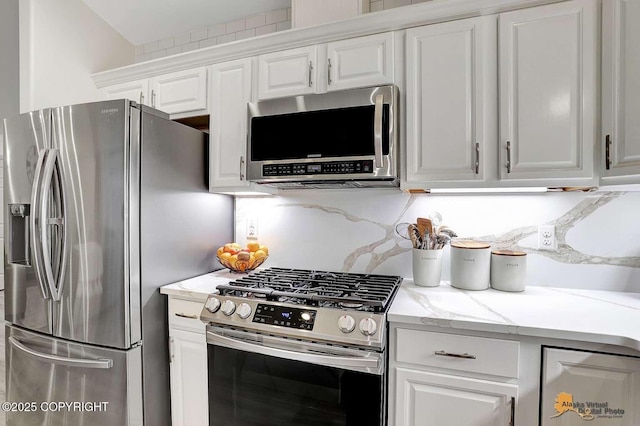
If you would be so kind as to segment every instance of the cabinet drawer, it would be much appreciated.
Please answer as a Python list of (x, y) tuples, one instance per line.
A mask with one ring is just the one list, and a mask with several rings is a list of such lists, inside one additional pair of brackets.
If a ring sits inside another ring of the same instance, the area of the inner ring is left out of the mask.
[(518, 378), (519, 342), (486, 338), (447, 334), (405, 329), (397, 329), (396, 350), (396, 358), (399, 362), (471, 372), (513, 378)]
[(173, 298), (169, 298), (169, 327), (205, 333), (205, 324), (201, 322), (199, 318), (204, 304), (203, 302), (190, 301)]

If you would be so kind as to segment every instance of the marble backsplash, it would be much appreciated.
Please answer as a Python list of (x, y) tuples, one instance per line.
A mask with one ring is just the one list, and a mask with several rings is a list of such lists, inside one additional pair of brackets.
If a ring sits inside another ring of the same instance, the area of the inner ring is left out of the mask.
[[(525, 250), (528, 254), (527, 285), (640, 292), (640, 192), (618, 192), (475, 195), (412, 195), (396, 190), (314, 190), (285, 192), (277, 196), (236, 198), (236, 240), (241, 243), (246, 242), (246, 223), (249, 218), (257, 218), (259, 241), (269, 247), (270, 254), (264, 266), (391, 274), (411, 278), (411, 244), (396, 234), (395, 227), (399, 222), (414, 222), (418, 216), (426, 217), (433, 212), (440, 212), (445, 223), (461, 237), (490, 242), (493, 248), (507, 248)], [(555, 251), (538, 250), (538, 225), (555, 225), (558, 247)], [(443, 259), (443, 280), (448, 280), (450, 275), (449, 250), (447, 246)]]

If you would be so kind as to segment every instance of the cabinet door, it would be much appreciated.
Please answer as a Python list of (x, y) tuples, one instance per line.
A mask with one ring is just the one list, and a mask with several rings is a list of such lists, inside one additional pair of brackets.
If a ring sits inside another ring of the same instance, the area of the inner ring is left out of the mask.
[(595, 101), (597, 93), (596, 78), (598, 15), (595, 0), (575, 0), (501, 14), (499, 19), (500, 137), (500, 160), (501, 179), (510, 180), (543, 178), (544, 186), (567, 186), (569, 182), (592, 184), (596, 120)]
[(252, 62), (251, 58), (212, 65), (211, 70), (211, 97), (210, 134), (209, 138), (210, 148), (210, 163), (209, 174), (210, 191), (222, 187), (249, 187), (245, 174), (246, 166), (246, 143), (248, 112), (247, 104), (251, 99), (251, 82)]
[(151, 80), (151, 106), (167, 113), (172, 114), (179, 114), (183, 117), (188, 115), (203, 114), (207, 114), (207, 81), (206, 68), (203, 67), (199, 68), (186, 70), (155, 77)]
[(620, 176), (637, 175), (633, 180), (621, 183), (640, 183), (640, 173), (640, 121), (637, 117), (640, 106), (640, 54), (638, 50), (640, 43), (640, 2), (625, 0), (610, 0), (603, 3), (603, 42), (602, 61), (603, 65), (602, 76), (603, 80), (602, 93), (603, 102), (602, 115), (603, 136), (602, 140), (604, 168), (602, 176)]
[(137, 102), (141, 104), (150, 105), (150, 100), (148, 95), (149, 91), (149, 82), (149, 79), (140, 80), (123, 83), (103, 88), (106, 95), (106, 100), (126, 99)]
[(393, 33), (389, 32), (335, 42), (327, 44), (327, 91), (341, 90), (345, 89), (378, 85), (390, 84), (394, 82), (393, 62), (394, 58), (393, 39)]
[(483, 107), (484, 91), (483, 61), (496, 56), (495, 38), (492, 44), (484, 43), (483, 36), (485, 24), (494, 26), (493, 32), (495, 36), (495, 19), (490, 21), (485, 18), (473, 18), (411, 29), (406, 32), (407, 74), (407, 182), (421, 182), (427, 187), (439, 186), (443, 181), (483, 181), (486, 171), (486, 160), (488, 155), (496, 155), (488, 150), (483, 137), (485, 116)]
[(543, 376), (541, 406), (541, 426), (564, 426), (585, 424), (615, 426), (636, 426), (640, 424), (640, 410), (638, 406), (640, 399), (640, 358), (592, 353), (588, 352), (545, 348), (543, 355)]
[(258, 59), (258, 99), (264, 99), (313, 93), (316, 93), (318, 63), (316, 46), (310, 46), (301, 48), (261, 55)]
[(207, 346), (205, 334), (172, 329), (170, 329), (170, 349), (171, 357), (170, 368), (172, 425), (177, 426), (208, 426), (208, 394), (207, 371)]
[(400, 426), (440, 426), (444, 425), (467, 426), (502, 426), (513, 424), (514, 405), (517, 399), (517, 385), (508, 384), (401, 368), (396, 368), (396, 414), (395, 425)]

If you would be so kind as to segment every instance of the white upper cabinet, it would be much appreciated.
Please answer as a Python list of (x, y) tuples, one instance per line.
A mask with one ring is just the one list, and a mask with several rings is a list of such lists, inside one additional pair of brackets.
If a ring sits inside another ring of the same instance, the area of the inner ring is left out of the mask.
[(539, 179), (542, 186), (593, 185), (595, 132), (597, 125), (596, 115), (598, 42), (599, 24), (597, 4), (595, 0), (576, 0), (504, 13), (499, 16), (500, 162), (500, 179), (507, 181), (532, 180)]
[(369, 86), (389, 84), (394, 83), (394, 65), (393, 33), (389, 32), (369, 36), (344, 40), (327, 44), (327, 91), (338, 90)]
[(141, 104), (150, 105), (149, 92), (149, 79), (142, 79), (144, 80), (139, 80), (127, 82), (110, 86), (104, 88), (103, 91), (107, 100), (126, 99), (137, 102)]
[(301, 48), (261, 55), (258, 59), (258, 99), (264, 99), (307, 94), (316, 92), (318, 63), (316, 46)]
[(207, 75), (205, 66), (195, 69), (191, 69), (155, 77), (151, 79), (152, 98), (151, 101), (153, 107), (170, 114), (188, 113), (198, 111), (206, 114), (207, 108)]
[[(494, 99), (492, 111), (485, 111), (485, 88), (492, 87), (495, 94), (495, 83), (491, 86), (491, 78), (495, 78), (496, 42), (496, 17), (480, 17), (409, 29), (406, 33), (407, 98), (407, 142), (406, 169), (408, 186), (425, 187), (429, 188), (456, 185), (472, 186), (476, 183), (484, 181), (490, 156), (495, 158), (495, 140), (485, 141), (485, 121), (491, 119), (496, 120)], [(485, 66), (493, 66), (492, 71), (486, 76)]]
[(252, 71), (254, 67), (254, 59), (248, 58), (216, 64), (210, 67), (211, 90), (210, 95), (210, 130), (209, 139), (210, 149), (209, 186), (211, 192), (235, 193), (240, 192), (275, 192), (273, 188), (262, 187), (250, 182), (246, 179), (248, 103), (252, 101)]
[(125, 98), (157, 109), (170, 114), (172, 118), (180, 118), (199, 115), (204, 115), (208, 113), (207, 102), (207, 76), (205, 67), (201, 67), (167, 74), (147, 79), (133, 81), (105, 87), (104, 92), (107, 99), (116, 99)]
[(225, 187), (248, 187), (249, 183), (246, 179), (245, 169), (246, 165), (247, 103), (251, 101), (251, 87), (252, 59), (243, 59), (214, 65), (211, 68), (211, 99), (210, 132), (209, 140), (210, 144), (210, 187), (212, 191), (216, 188)]
[(602, 183), (640, 183), (640, 121), (637, 116), (640, 109), (640, 26), (640, 2), (631, 0), (605, 0), (603, 4), (603, 15), (602, 24), (603, 28), (602, 71), (602, 134), (599, 147), (602, 151)]
[(382, 33), (369, 36), (349, 39), (331, 43), (300, 48), (260, 55), (258, 59), (258, 100), (299, 95), (393, 83), (394, 79), (393, 63), (394, 59), (393, 33)]

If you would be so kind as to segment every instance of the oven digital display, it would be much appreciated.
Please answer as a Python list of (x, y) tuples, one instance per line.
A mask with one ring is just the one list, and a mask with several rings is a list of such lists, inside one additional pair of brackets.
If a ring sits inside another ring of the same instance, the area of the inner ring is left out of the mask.
[(313, 329), (316, 314), (316, 310), (301, 309), (263, 304), (258, 304), (252, 322), (298, 329), (311, 330)]

